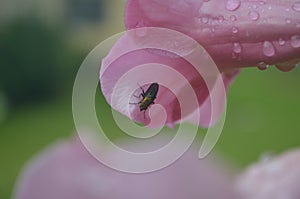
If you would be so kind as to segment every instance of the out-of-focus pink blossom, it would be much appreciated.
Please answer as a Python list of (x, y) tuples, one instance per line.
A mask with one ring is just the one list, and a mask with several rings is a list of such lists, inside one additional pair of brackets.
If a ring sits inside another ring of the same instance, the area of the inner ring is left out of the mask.
[(299, 167), (300, 163), (300, 150), (296, 149), (285, 153), (275, 158), (268, 160), (262, 161), (251, 166), (239, 177), (236, 183), (237, 192), (239, 193), (239, 198), (242, 199), (300, 199), (300, 191), (299, 187), (300, 181), (300, 171)]
[[(177, 199), (187, 198), (192, 199), (206, 198), (223, 199), (230, 199), (234, 198), (232, 190), (233, 186), (230, 176), (225, 169), (223, 163), (212, 156), (202, 160), (197, 159), (197, 151), (192, 149), (173, 164), (166, 168), (155, 172), (144, 174), (131, 174), (119, 172), (103, 165), (90, 155), (81, 144), (82, 143), (78, 140), (60, 142), (53, 145), (29, 162), (23, 171), (17, 184), (14, 195), (14, 199), (121, 199), (154, 199), (164, 199), (168, 198)], [(110, 155), (108, 150), (107, 155)], [(129, 161), (124, 159), (123, 161)]]

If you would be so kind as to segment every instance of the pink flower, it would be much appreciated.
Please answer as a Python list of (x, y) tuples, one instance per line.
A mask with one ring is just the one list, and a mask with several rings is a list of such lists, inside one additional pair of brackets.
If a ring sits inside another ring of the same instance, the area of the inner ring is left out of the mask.
[[(119, 172), (103, 165), (91, 156), (81, 144), (80, 140), (73, 140), (71, 141), (62, 141), (53, 145), (29, 162), (23, 171), (17, 184), (14, 195), (14, 199), (121, 199), (154, 199), (164, 199), (168, 198), (177, 199), (187, 198), (192, 199), (206, 198), (223, 199), (232, 199), (233, 195), (232, 188), (233, 188), (231, 179), (223, 167), (224, 163), (211, 156), (202, 160), (197, 159), (196, 150), (190, 150), (176, 162), (168, 167), (159, 171), (145, 174), (131, 174)], [(106, 155), (109, 155), (109, 150)], [(122, 161), (129, 161), (125, 159)]]
[(283, 154), (276, 158), (257, 163), (248, 168), (238, 179), (236, 183), (237, 191), (239, 194), (239, 198), (244, 199), (283, 199), (296, 199), (300, 198), (300, 192), (299, 188), (300, 180), (300, 172), (299, 168), (300, 160), (300, 150), (299, 149), (295, 150), (292, 150)]
[[(244, 67), (257, 66), (262, 69), (271, 64), (275, 64), (280, 70), (287, 71), (293, 68), (300, 59), (300, 19), (299, 4), (296, 0), (280, 1), (270, 0), (264, 1), (228, 0), (163, 0), (128, 0), (125, 16), (125, 23), (128, 30), (144, 27), (158, 27), (181, 32), (199, 42), (207, 51), (213, 60), (209, 60), (204, 54), (196, 55), (192, 52), (197, 46), (183, 42), (181, 37), (152, 35), (151, 31), (143, 29), (136, 30), (136, 35), (127, 32), (115, 45), (103, 61), (100, 76), (102, 91), (109, 104), (115, 109), (134, 120), (146, 124), (150, 123), (149, 108), (145, 115), (139, 110), (139, 106), (130, 104), (130, 102), (138, 102), (142, 99), (133, 98), (142, 92), (138, 84), (142, 84), (145, 91), (151, 83), (156, 82), (160, 78), (174, 87), (175, 92), (171, 92), (170, 86), (161, 85), (154, 103), (162, 105), (166, 112), (166, 118), (162, 117), (162, 111), (151, 107), (151, 119), (160, 118), (166, 119), (164, 124), (172, 126), (182, 120), (191, 122), (206, 127), (213, 125), (218, 119), (224, 109), (226, 102), (226, 95), (220, 87), (214, 88), (208, 88), (204, 76), (208, 76), (204, 70), (200, 75), (192, 64), (184, 58), (191, 57), (196, 60), (196, 64), (211, 68), (217, 67), (220, 71), (219, 77), (223, 79), (225, 91), (237, 74), (238, 69)], [(132, 78), (128, 78), (118, 90), (117, 94), (113, 96), (113, 90), (121, 78), (132, 70), (146, 63), (149, 70), (142, 69)], [(180, 80), (168, 72), (155, 70), (157, 64), (167, 65), (184, 76), (188, 83)], [(160, 44), (168, 49), (177, 50), (181, 53), (179, 56), (164, 49), (159, 50), (150, 48), (140, 49), (141, 44), (153, 44), (156, 40), (156, 45)], [(191, 85), (196, 97), (197, 104), (191, 102), (192, 95), (187, 93), (187, 85)], [(183, 110), (178, 96), (184, 96), (188, 98), (183, 104)], [(135, 50), (118, 56), (120, 52), (124, 52), (131, 48), (136, 48)], [(144, 79), (148, 79), (145, 83), (141, 83)], [(196, 116), (200, 111), (200, 118)], [(213, 98), (219, 99), (213, 102)]]

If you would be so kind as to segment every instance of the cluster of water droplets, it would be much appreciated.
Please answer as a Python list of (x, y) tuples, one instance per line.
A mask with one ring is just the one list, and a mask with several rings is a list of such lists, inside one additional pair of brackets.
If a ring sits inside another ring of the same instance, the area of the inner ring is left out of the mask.
[[(275, 47), (274, 46), (272, 42), (268, 41), (264, 41), (263, 44), (263, 52), (266, 57), (271, 57), (275, 55), (276, 53)], [(286, 62), (284, 63), (276, 64), (275, 67), (281, 71), (286, 72), (291, 70), (295, 68), (297, 64), (297, 62)], [(290, 38), (290, 45), (294, 48), (299, 48), (300, 46), (300, 35), (295, 35)], [(267, 63), (263, 62), (259, 62), (257, 66), (259, 70), (266, 70), (269, 66)], [(278, 41), (277, 41), (280, 46), (284, 46), (287, 43), (285, 39), (281, 38), (279, 38)]]
[[(210, 28), (203, 28), (202, 31), (203, 33), (207, 32), (214, 33), (217, 31), (217, 27), (223, 23), (227, 20), (234, 22), (238, 21), (238, 18), (233, 12), (239, 9), (242, 5), (241, 0), (227, 0), (225, 7), (228, 11), (233, 13), (227, 19), (221, 15), (216, 17), (212, 17), (208, 15), (200, 16), (202, 17), (197, 18), (197, 22), (203, 24), (210, 25)], [(267, 57), (272, 57), (276, 55), (276, 51), (280, 49), (275, 49), (275, 42), (280, 46), (290, 44), (291, 47), (296, 48), (300, 48), (300, 34), (298, 35), (294, 35), (289, 38), (284, 38), (280, 37), (277, 41), (269, 41), (267, 40), (262, 42), (262, 46), (261, 49), (263, 54)], [(250, 21), (258, 21), (261, 17), (257, 10), (262, 6), (266, 6), (266, 1), (260, 0), (262, 1), (257, 1), (252, 4), (248, 6), (249, 11), (247, 15)], [(232, 59), (238, 59), (243, 51), (242, 44), (235, 41), (232, 45)], [(276, 66), (279, 70), (284, 71), (288, 71), (294, 69), (296, 64), (287, 62), (283, 64), (277, 64)], [(300, 13), (300, 1), (292, 5), (292, 6), (285, 9), (286, 12), (290, 12), (292, 11)], [(269, 66), (269, 64), (263, 61), (262, 61), (257, 64), (257, 68), (261, 70), (266, 70)], [(147, 29), (137, 29), (136, 33), (138, 37), (143, 37), (147, 35)], [(234, 36), (239, 33), (238, 27), (232, 25), (231, 32)], [(267, 6), (268, 7), (260, 9), (260, 13), (264, 13), (266, 10), (272, 11), (272, 6)], [(139, 22), (136, 27), (144, 27), (144, 22)], [(293, 24), (292, 20), (287, 18), (285, 21), (288, 24)], [(300, 29), (300, 23), (294, 23), (295, 26)], [(204, 4), (211, 0), (203, 0)], [(265, 18), (263, 22), (267, 22)], [(249, 31), (245, 33), (249, 35)], [(199, 10), (199, 11), (201, 15), (201, 10)]]
[[(297, 67), (297, 62), (287, 62), (283, 63), (275, 64), (275, 67), (279, 70), (283, 72), (287, 72), (292, 70)], [(265, 62), (262, 61), (257, 64), (257, 68), (260, 70), (264, 70), (268, 69), (270, 65)]]
[(197, 21), (203, 24), (212, 25), (217, 25), (222, 24), (223, 21), (224, 23), (224, 19), (225, 20), (223, 16), (214, 17), (204, 16), (199, 17), (201, 18), (197, 18)]
[[(264, 1), (259, 1), (258, 4), (249, 5), (249, 9), (248, 16), (250, 20), (255, 21), (259, 20), (261, 16), (256, 10), (261, 6), (267, 3)], [(267, 57), (273, 57), (276, 53), (276, 49), (272, 41), (267, 41), (262, 42), (262, 50), (263, 54)], [(241, 0), (228, 0), (225, 6), (228, 11), (234, 11), (238, 9), (241, 5)], [(284, 71), (290, 71), (296, 67), (297, 63), (286, 62), (286, 63), (277, 64), (275, 65), (279, 70)], [(234, 42), (232, 50), (232, 56), (235, 60), (238, 56), (242, 51), (242, 47), (240, 43)], [(291, 47), (296, 48), (300, 48), (300, 35), (293, 35), (290, 39), (290, 43)], [(296, 2), (290, 7), (285, 9), (286, 12), (290, 12), (292, 10), (300, 13), (300, 2)], [(263, 61), (262, 61), (257, 64), (258, 69), (262, 70), (266, 70), (269, 66), (269, 64)], [(279, 46), (283, 46), (287, 44), (286, 40), (280, 37), (277, 42), (278, 42)], [(231, 15), (229, 18), (230, 21), (234, 22), (238, 20), (238, 19), (235, 15)], [(238, 33), (238, 28), (233, 25), (232, 30), (234, 34)], [(267, 10), (271, 11), (273, 7), (269, 6), (265, 9), (262, 9), (261, 12), (263, 13)], [(293, 24), (293, 21), (288, 18), (284, 21), (288, 24)], [(300, 28), (300, 23), (296, 23), (296, 28)], [(264, 22), (267, 23), (266, 19)]]

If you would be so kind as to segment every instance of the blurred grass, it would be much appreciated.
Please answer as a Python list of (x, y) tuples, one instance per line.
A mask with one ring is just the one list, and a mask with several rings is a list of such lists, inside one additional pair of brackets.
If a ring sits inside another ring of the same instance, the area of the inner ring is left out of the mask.
[[(298, 120), (300, 113), (300, 106), (298, 106), (300, 99), (300, 95), (298, 86), (300, 82), (299, 75), (299, 67), (290, 73), (283, 73), (278, 71), (274, 68), (270, 68), (265, 71), (261, 71), (253, 69), (244, 69), (233, 84), (228, 95), (227, 117), (224, 130), (217, 144), (217, 149), (241, 166), (245, 166), (259, 158), (262, 153), (267, 152), (280, 152), (294, 147), (298, 147), (300, 143), (300, 126)], [(20, 171), (24, 164), (35, 154), (56, 140), (70, 137), (75, 129), (72, 118), (71, 95), (69, 94), (63, 98), (54, 100), (40, 104), (30, 105), (24, 108), (15, 110), (9, 114), (4, 123), (0, 124), (0, 156), (1, 160), (0, 165), (0, 199), (9, 198), (15, 182)], [(101, 114), (107, 114), (111, 111), (99, 93), (96, 97), (99, 108), (103, 109), (100, 115), (100, 123), (105, 124), (105, 128), (111, 132), (110, 138), (116, 138), (120, 136), (117, 132), (118, 128), (113, 125), (113, 121), (108, 117), (101, 117)], [(71, 93), (71, 89), (67, 92)]]
[(278, 71), (274, 66), (265, 71), (260, 71), (250, 68), (244, 69), (233, 84), (228, 95), (227, 117), (224, 130), (218, 143), (220, 150), (223, 151), (241, 166), (245, 166), (259, 159), (263, 153), (272, 153), (277, 154), (288, 149), (300, 146), (300, 127), (299, 122), (300, 108), (299, 104), (300, 98), (299, 87), (300, 83), (299, 74), (299, 65), (294, 71), (285, 73)]

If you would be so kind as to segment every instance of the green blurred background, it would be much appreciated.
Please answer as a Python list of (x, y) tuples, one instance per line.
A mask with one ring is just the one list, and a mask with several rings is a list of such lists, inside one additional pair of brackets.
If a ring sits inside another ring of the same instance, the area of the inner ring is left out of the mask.
[[(56, 140), (70, 138), (75, 131), (72, 117), (71, 102), (72, 85), (78, 68), (85, 57), (98, 43), (112, 35), (124, 30), (123, 15), (125, 1), (117, 0), (37, 0), (33, 1), (1, 0), (0, 5), (0, 147), (0, 199), (10, 198), (14, 184), (22, 167), (31, 157)], [(224, 130), (215, 150), (219, 151), (239, 166), (244, 167), (257, 160), (265, 153), (278, 153), (300, 145), (300, 127), (298, 118), (300, 114), (300, 94), (299, 90), (300, 80), (300, 71), (299, 67), (288, 73), (281, 72), (272, 67), (265, 71), (260, 71), (254, 68), (243, 70), (231, 87), (228, 97), (227, 117)], [(118, 131), (110, 117), (103, 117), (101, 122), (105, 123), (112, 137), (118, 137), (116, 132)], [(109, 115), (110, 109), (99, 92), (97, 98), (102, 109)]]

